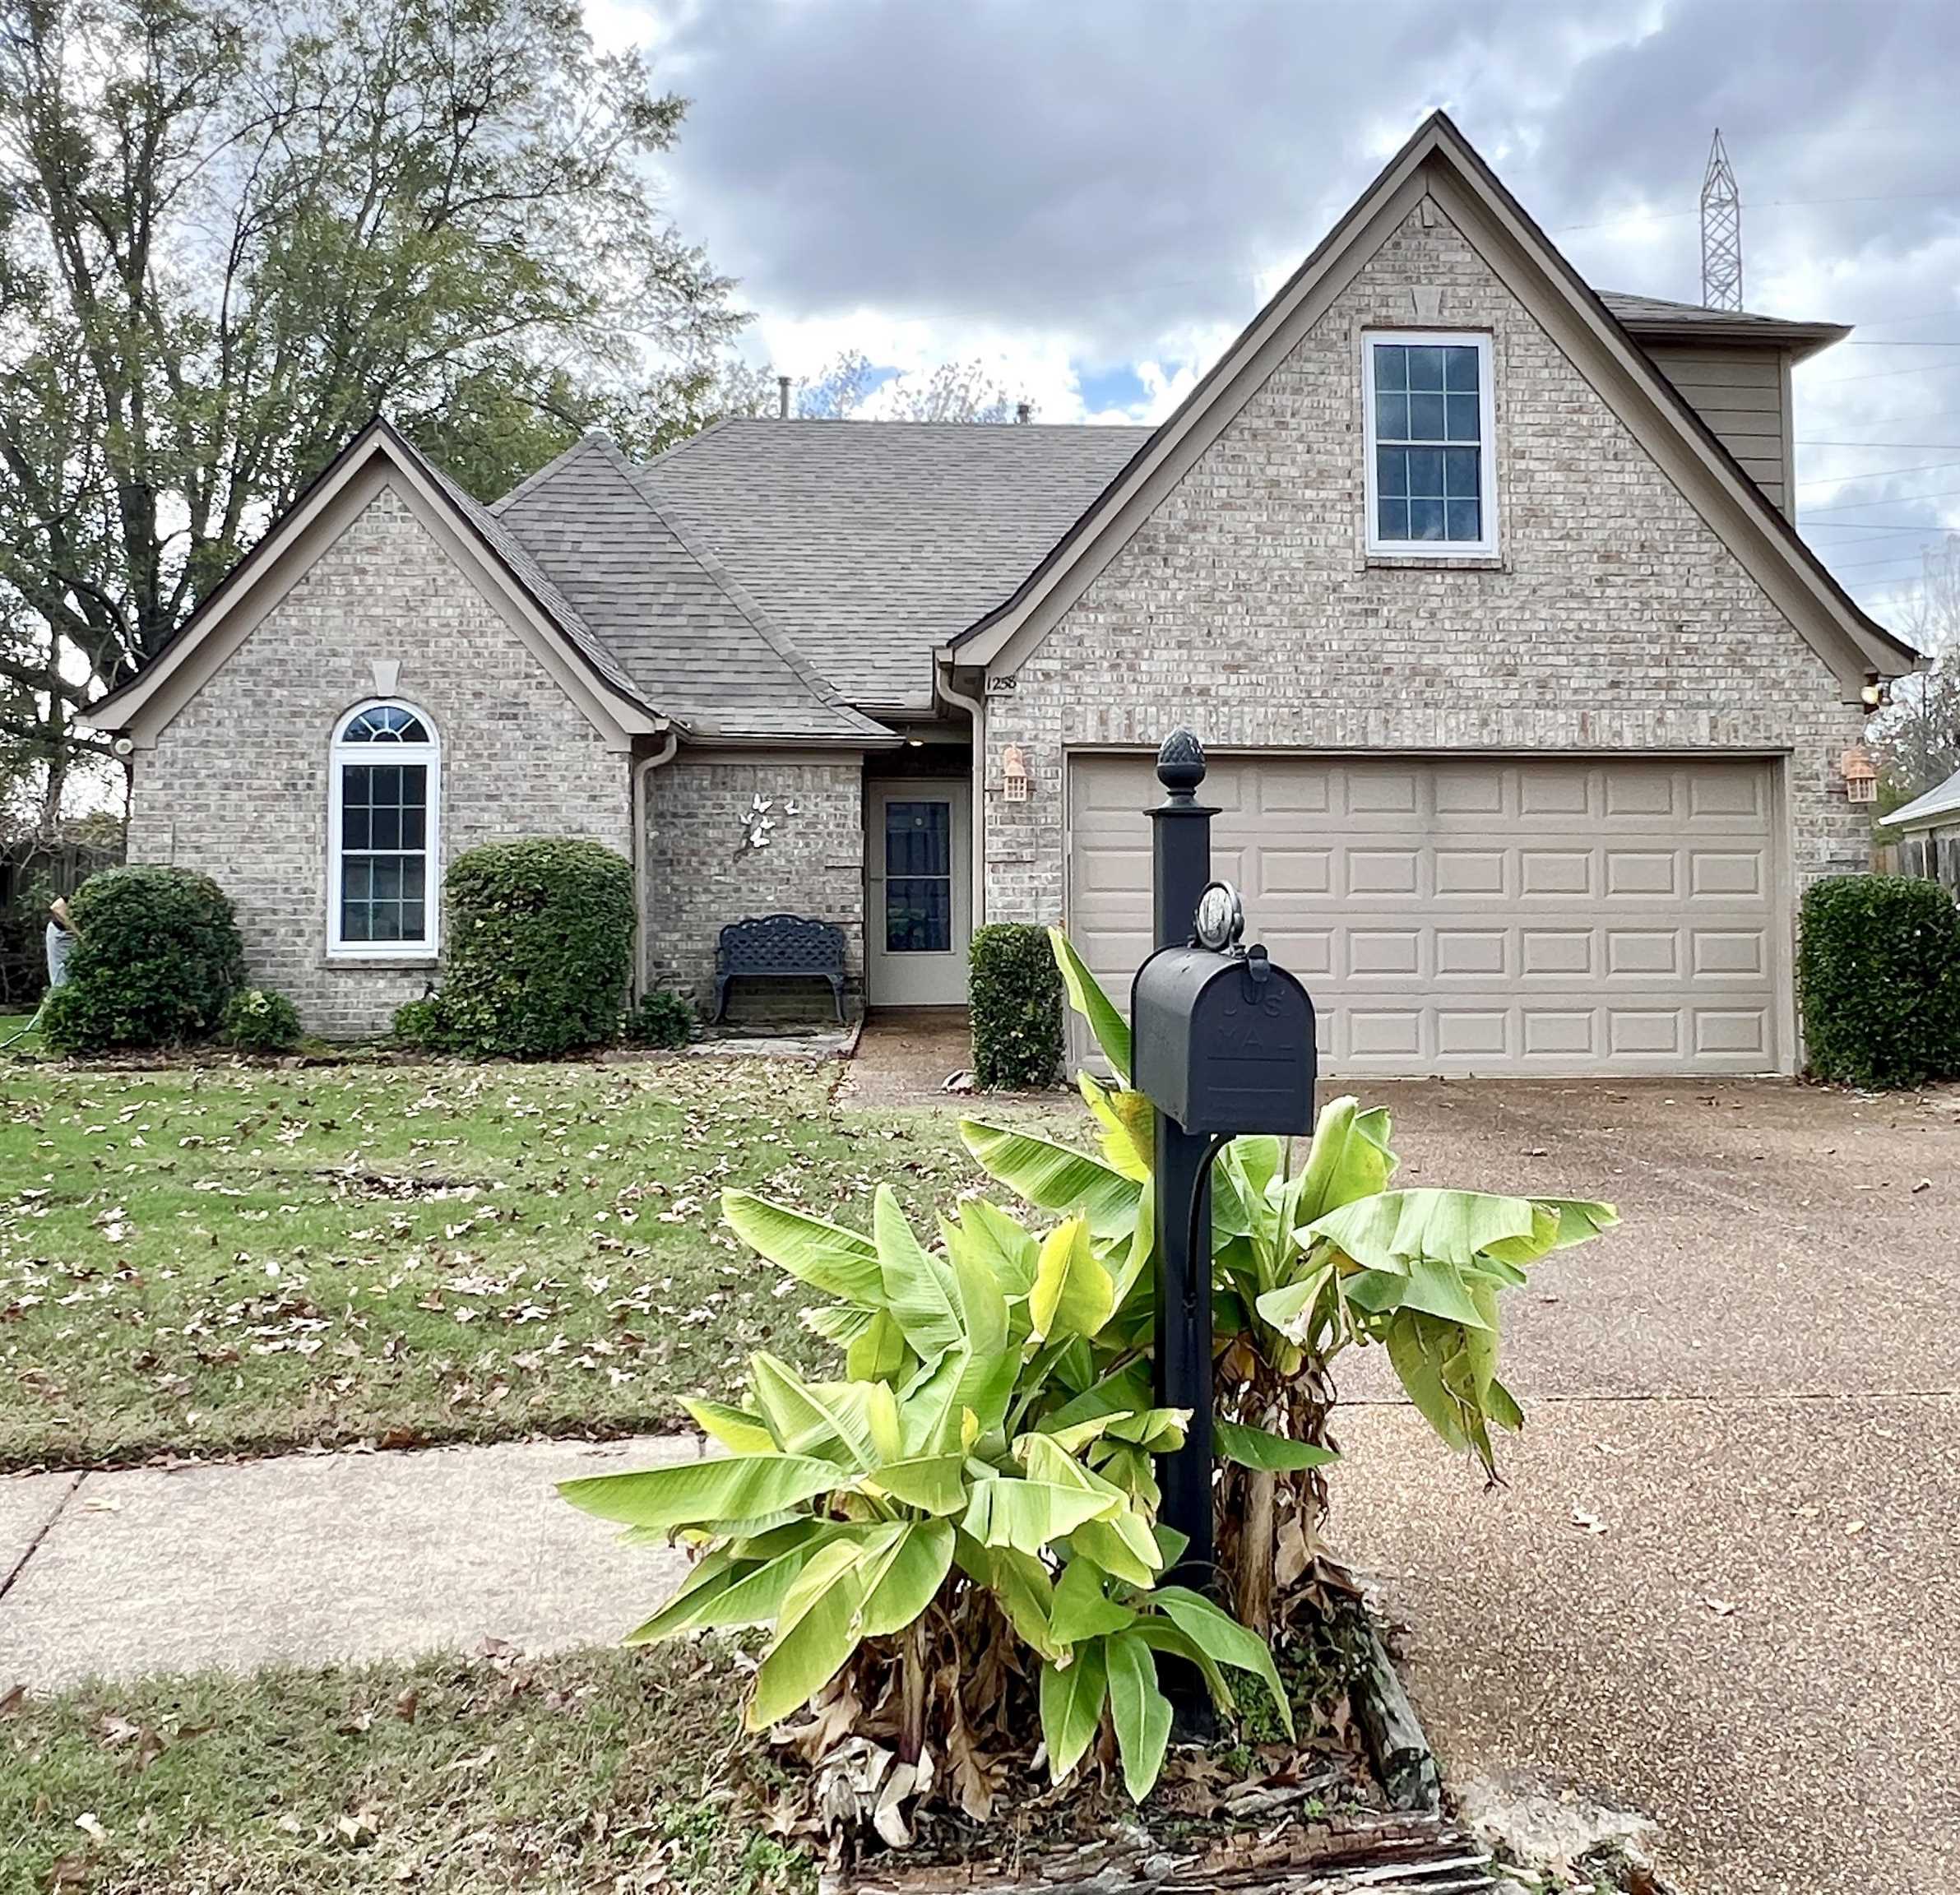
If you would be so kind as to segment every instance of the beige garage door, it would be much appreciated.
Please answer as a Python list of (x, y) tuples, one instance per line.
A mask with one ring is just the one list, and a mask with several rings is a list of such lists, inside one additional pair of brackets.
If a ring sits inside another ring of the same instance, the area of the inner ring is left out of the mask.
[[(1214, 864), (1244, 895), (1250, 934), (1305, 981), (1318, 1009), (1323, 1065), (1330, 1073), (1716, 1073), (1781, 1070), (1786, 910), (1772, 841), (1772, 764), (1752, 761), (1222, 758), (1214, 761), (1202, 794), (1221, 811), (1214, 823)], [(1069, 927), (1100, 978), (1126, 1000), (1129, 978), (1150, 946), (1150, 804), (1161, 799), (1150, 758), (1075, 753), (1070, 757)]]

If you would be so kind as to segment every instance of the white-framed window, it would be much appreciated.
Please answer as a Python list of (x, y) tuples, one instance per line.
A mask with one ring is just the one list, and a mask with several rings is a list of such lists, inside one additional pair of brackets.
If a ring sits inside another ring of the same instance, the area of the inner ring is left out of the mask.
[(1491, 338), (1480, 332), (1372, 331), (1365, 334), (1363, 364), (1368, 552), (1371, 554), (1416, 554), (1440, 558), (1494, 556), (1498, 551)]
[(399, 701), (372, 701), (354, 707), (335, 728), (331, 747), (328, 841), (328, 952), (335, 959), (433, 957), (438, 951), (440, 869), (439, 836), (440, 758), (435, 725), (424, 712)]

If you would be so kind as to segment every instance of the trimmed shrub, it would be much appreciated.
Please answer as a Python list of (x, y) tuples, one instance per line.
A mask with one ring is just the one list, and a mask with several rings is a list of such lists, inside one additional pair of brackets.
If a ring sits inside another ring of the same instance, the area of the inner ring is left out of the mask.
[(645, 994), (627, 1020), (625, 1032), (626, 1040), (634, 1045), (659, 1049), (675, 1049), (688, 1043), (692, 1039), (697, 1020), (696, 1008), (685, 995), (672, 989), (657, 989)]
[(243, 953), (231, 902), (208, 876), (161, 865), (134, 865), (104, 870), (84, 883), (68, 904), (78, 931), (65, 985), (49, 995), (40, 1020), (48, 1046), (63, 1054), (160, 1046), (208, 1037), (221, 1023), (227, 1003), (244, 983)]
[(1053, 1084), (1063, 1061), (1063, 984), (1045, 929), (1028, 924), (1005, 923), (983, 927), (973, 934), (970, 952), (970, 1007), (975, 1082), (983, 1088), (1026, 1089)]
[(540, 839), (482, 846), (459, 857), (445, 881), (446, 946), (443, 984), (438, 999), (438, 1045), (476, 1056), (551, 1057), (614, 1041), (618, 1036), (629, 977), (636, 916), (632, 871), (625, 858), (594, 841), (569, 839)]
[(1817, 1077), (1870, 1089), (1899, 1087), (1960, 1077), (1960, 910), (1939, 883), (1921, 878), (1859, 875), (1825, 878), (1810, 886), (1803, 899), (1798, 983), (1810, 1068)]
[(441, 1045), (441, 1010), (438, 998), (432, 994), (405, 1003), (396, 1011), (390, 1038), (402, 1046), (416, 1049), (434, 1049)]
[(275, 990), (249, 987), (234, 995), (225, 1008), (223, 1022), (223, 1036), (226, 1041), (240, 1050), (269, 1054), (289, 1051), (299, 1045), (305, 1036), (297, 1010), (286, 997)]

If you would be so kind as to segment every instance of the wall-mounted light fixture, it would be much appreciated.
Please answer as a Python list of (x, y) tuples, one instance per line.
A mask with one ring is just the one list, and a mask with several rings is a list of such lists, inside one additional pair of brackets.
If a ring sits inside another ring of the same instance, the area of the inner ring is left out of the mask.
[(1839, 762), (1840, 774), (1845, 784), (1848, 800), (1856, 804), (1876, 801), (1878, 771), (1868, 752), (1861, 746), (1854, 746), (1843, 752)]
[(1860, 693), (1861, 702), (1868, 712), (1877, 711), (1890, 702), (1890, 687), (1874, 674), (1869, 674)]
[(1028, 800), (1031, 790), (1031, 776), (1026, 750), (1020, 744), (1009, 744), (1003, 750), (1002, 763), (1002, 778), (1004, 799), (1008, 801)]

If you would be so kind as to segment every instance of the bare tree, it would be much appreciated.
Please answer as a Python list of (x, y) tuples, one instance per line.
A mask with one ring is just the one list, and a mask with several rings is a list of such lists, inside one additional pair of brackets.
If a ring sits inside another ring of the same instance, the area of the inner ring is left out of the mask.
[[(945, 364), (919, 374), (882, 374), (861, 351), (846, 351), (815, 375), (795, 379), (790, 389), (790, 412), (799, 419), (855, 419), (876, 396), (883, 418), (905, 421), (999, 424), (1015, 421), (1019, 402), (992, 378), (982, 363)], [(753, 367), (736, 361), (725, 369), (716, 405), (725, 415), (771, 417), (779, 412), (781, 385), (773, 366)]]
[(1960, 534), (1950, 534), (1924, 555), (1921, 576), (1907, 608), (1903, 632), (1931, 660), (1930, 668), (1895, 682), (1889, 706), (1873, 719), (1867, 734), (1881, 774), (1881, 809), (1889, 811), (1939, 785), (1960, 769)]

